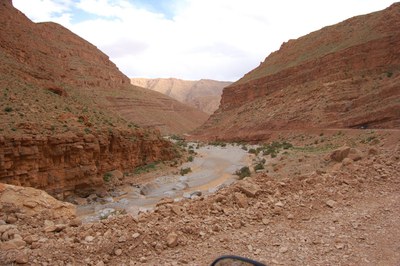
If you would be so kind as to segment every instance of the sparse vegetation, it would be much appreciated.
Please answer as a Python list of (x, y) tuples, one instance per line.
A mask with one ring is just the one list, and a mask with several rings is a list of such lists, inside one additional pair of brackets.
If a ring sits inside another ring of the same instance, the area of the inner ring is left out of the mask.
[(146, 173), (156, 170), (156, 168), (158, 164), (158, 162), (152, 162), (154, 163), (150, 163), (146, 165), (140, 166), (136, 168), (135, 167), (134, 174), (139, 174)]
[(188, 162), (193, 162), (194, 158), (193, 156), (189, 156), (188, 158)]
[(178, 135), (174, 134), (170, 136), (170, 139), (178, 141), (184, 140), (184, 138)]
[(279, 152), (283, 149), (286, 150), (294, 147), (293, 146), (291, 143), (285, 141), (279, 142), (273, 141), (275, 142), (269, 143), (271, 144), (266, 144), (262, 147), (263, 155), (269, 155), (273, 158), (275, 158)]
[(6, 112), (12, 112), (13, 110), (13, 108), (11, 107), (5, 107), (4, 110)]
[(238, 179), (242, 179), (246, 177), (250, 177), (251, 175), (251, 173), (249, 167), (245, 166), (243, 167), (239, 170), (236, 171), (235, 174), (236, 175), (240, 178)]
[(380, 142), (378, 138), (377, 137), (372, 135), (373, 136), (369, 136), (361, 140), (360, 143), (367, 144), (365, 143), (372, 144), (378, 144)]
[(254, 166), (254, 169), (255, 171), (264, 169), (264, 166), (261, 162), (257, 164)]
[(105, 173), (103, 176), (103, 180), (106, 182), (110, 182), (112, 177), (112, 174), (109, 172)]
[(335, 149), (339, 146), (331, 144), (330, 144), (324, 144), (326, 145), (313, 146), (307, 145), (303, 147), (293, 147), (293, 150), (305, 152), (316, 153), (321, 153), (334, 150)]
[(190, 167), (186, 167), (188, 168), (181, 168), (180, 171), (180, 175), (183, 176), (191, 172), (192, 171)]
[(214, 142), (210, 142), (209, 145), (215, 146), (226, 147), (227, 144), (225, 142), (219, 141), (212, 141)]
[(256, 149), (252, 148), (248, 150), (248, 153), (257, 155), (258, 153), (258, 151)]
[(187, 147), (187, 142), (183, 139), (179, 140), (175, 143), (179, 146), (185, 148)]

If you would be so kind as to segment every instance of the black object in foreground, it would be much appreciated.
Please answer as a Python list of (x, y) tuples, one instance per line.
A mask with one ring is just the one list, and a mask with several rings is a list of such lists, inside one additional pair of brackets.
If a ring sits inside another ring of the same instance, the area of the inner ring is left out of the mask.
[(210, 266), (266, 266), (265, 264), (246, 258), (238, 256), (230, 255), (225, 255), (227, 256), (222, 256), (216, 259)]

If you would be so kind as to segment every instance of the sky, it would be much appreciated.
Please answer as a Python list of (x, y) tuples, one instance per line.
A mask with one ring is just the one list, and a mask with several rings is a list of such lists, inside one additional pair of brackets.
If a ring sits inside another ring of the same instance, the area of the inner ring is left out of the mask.
[(384, 9), (396, 1), (389, 0), (259, 0), (13, 0), (14, 6), (35, 22), (53, 21), (62, 25), (92, 43), (109, 56), (122, 72), (129, 77), (160, 78), (172, 77), (191, 80), (208, 79), (235, 81), (257, 66), (272, 52), (278, 50), (281, 44), (291, 39), (295, 39), (326, 26), (335, 24), (351, 17)]

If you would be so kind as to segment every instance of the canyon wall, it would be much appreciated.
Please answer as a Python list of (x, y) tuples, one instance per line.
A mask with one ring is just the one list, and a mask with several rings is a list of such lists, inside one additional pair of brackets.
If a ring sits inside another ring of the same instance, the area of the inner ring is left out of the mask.
[(296, 40), (291, 40), (283, 44), (279, 50), (269, 55), (260, 66), (246, 74), (243, 78), (224, 89), (220, 107), (196, 133), (211, 138), (224, 138), (229, 139), (242, 138), (265, 134), (272, 130), (282, 130), (316, 128), (400, 128), (400, 45), (400, 4), (396, 3), (385, 10), (349, 19), (336, 25), (330, 26), (309, 34)]
[[(12, 0), (0, 0), (0, 7), (0, 174), (0, 182), (39, 188), (61, 197), (76, 191), (91, 191), (103, 184), (103, 174), (113, 170), (131, 170), (135, 167), (155, 161), (171, 160), (179, 155), (172, 143), (163, 139), (158, 130), (140, 128), (138, 124), (153, 116), (145, 107), (130, 105), (123, 107), (137, 112), (144, 119), (138, 122), (131, 120), (133, 116), (125, 116), (113, 103), (113, 99), (142, 100), (153, 104), (155, 109), (160, 106), (146, 94), (142, 97), (141, 91), (145, 89), (132, 86), (126, 76), (111, 62), (107, 56), (94, 46), (65, 28), (55, 23), (34, 23), (12, 6)], [(171, 109), (169, 115), (179, 121), (179, 114)], [(173, 103), (177, 102), (161, 94), (152, 92), (158, 96), (167, 98)], [(161, 123), (166, 120), (157, 120)]]
[(68, 133), (51, 136), (16, 136), (0, 137), (0, 182), (16, 185), (33, 187), (45, 190), (51, 194), (63, 197), (74, 191), (83, 190), (92, 191), (96, 188), (102, 186), (104, 173), (114, 170), (131, 170), (135, 167), (154, 161), (169, 160), (177, 156), (177, 152), (170, 143), (159, 138), (149, 135), (145, 130), (139, 130), (135, 133), (128, 131), (116, 131), (101, 135)]

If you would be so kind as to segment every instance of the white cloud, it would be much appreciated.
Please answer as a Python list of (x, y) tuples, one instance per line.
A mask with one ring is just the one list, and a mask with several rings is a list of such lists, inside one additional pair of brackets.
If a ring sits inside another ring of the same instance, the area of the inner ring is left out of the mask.
[[(52, 20), (60, 23), (94, 44), (110, 56), (123, 72), (130, 77), (175, 77), (187, 79), (208, 78), (226, 80), (236, 80), (256, 66), (270, 53), (279, 48), (282, 42), (298, 37), (353, 16), (383, 9), (395, 1), (388, 0), (341, 0), (331, 1), (309, 0), (300, 1), (296, 0), (269, 1), (263, 0), (196, 0), (176, 1), (172, 4), (174, 17), (170, 19), (162, 13), (151, 12), (140, 7), (132, 0), (80, 0), (76, 2), (65, 0), (29, 0), (14, 0), (15, 6), (24, 12), (32, 19), (36, 21)], [(75, 22), (72, 16), (76, 11), (91, 13), (90, 19)]]
[(28, 0), (30, 1), (24, 0), (13, 0), (13, 5), (26, 14), (31, 20), (36, 21), (52, 21), (63, 24), (68, 23), (70, 19), (70, 14), (68, 13), (72, 4), (72, 1), (66, 0)]

